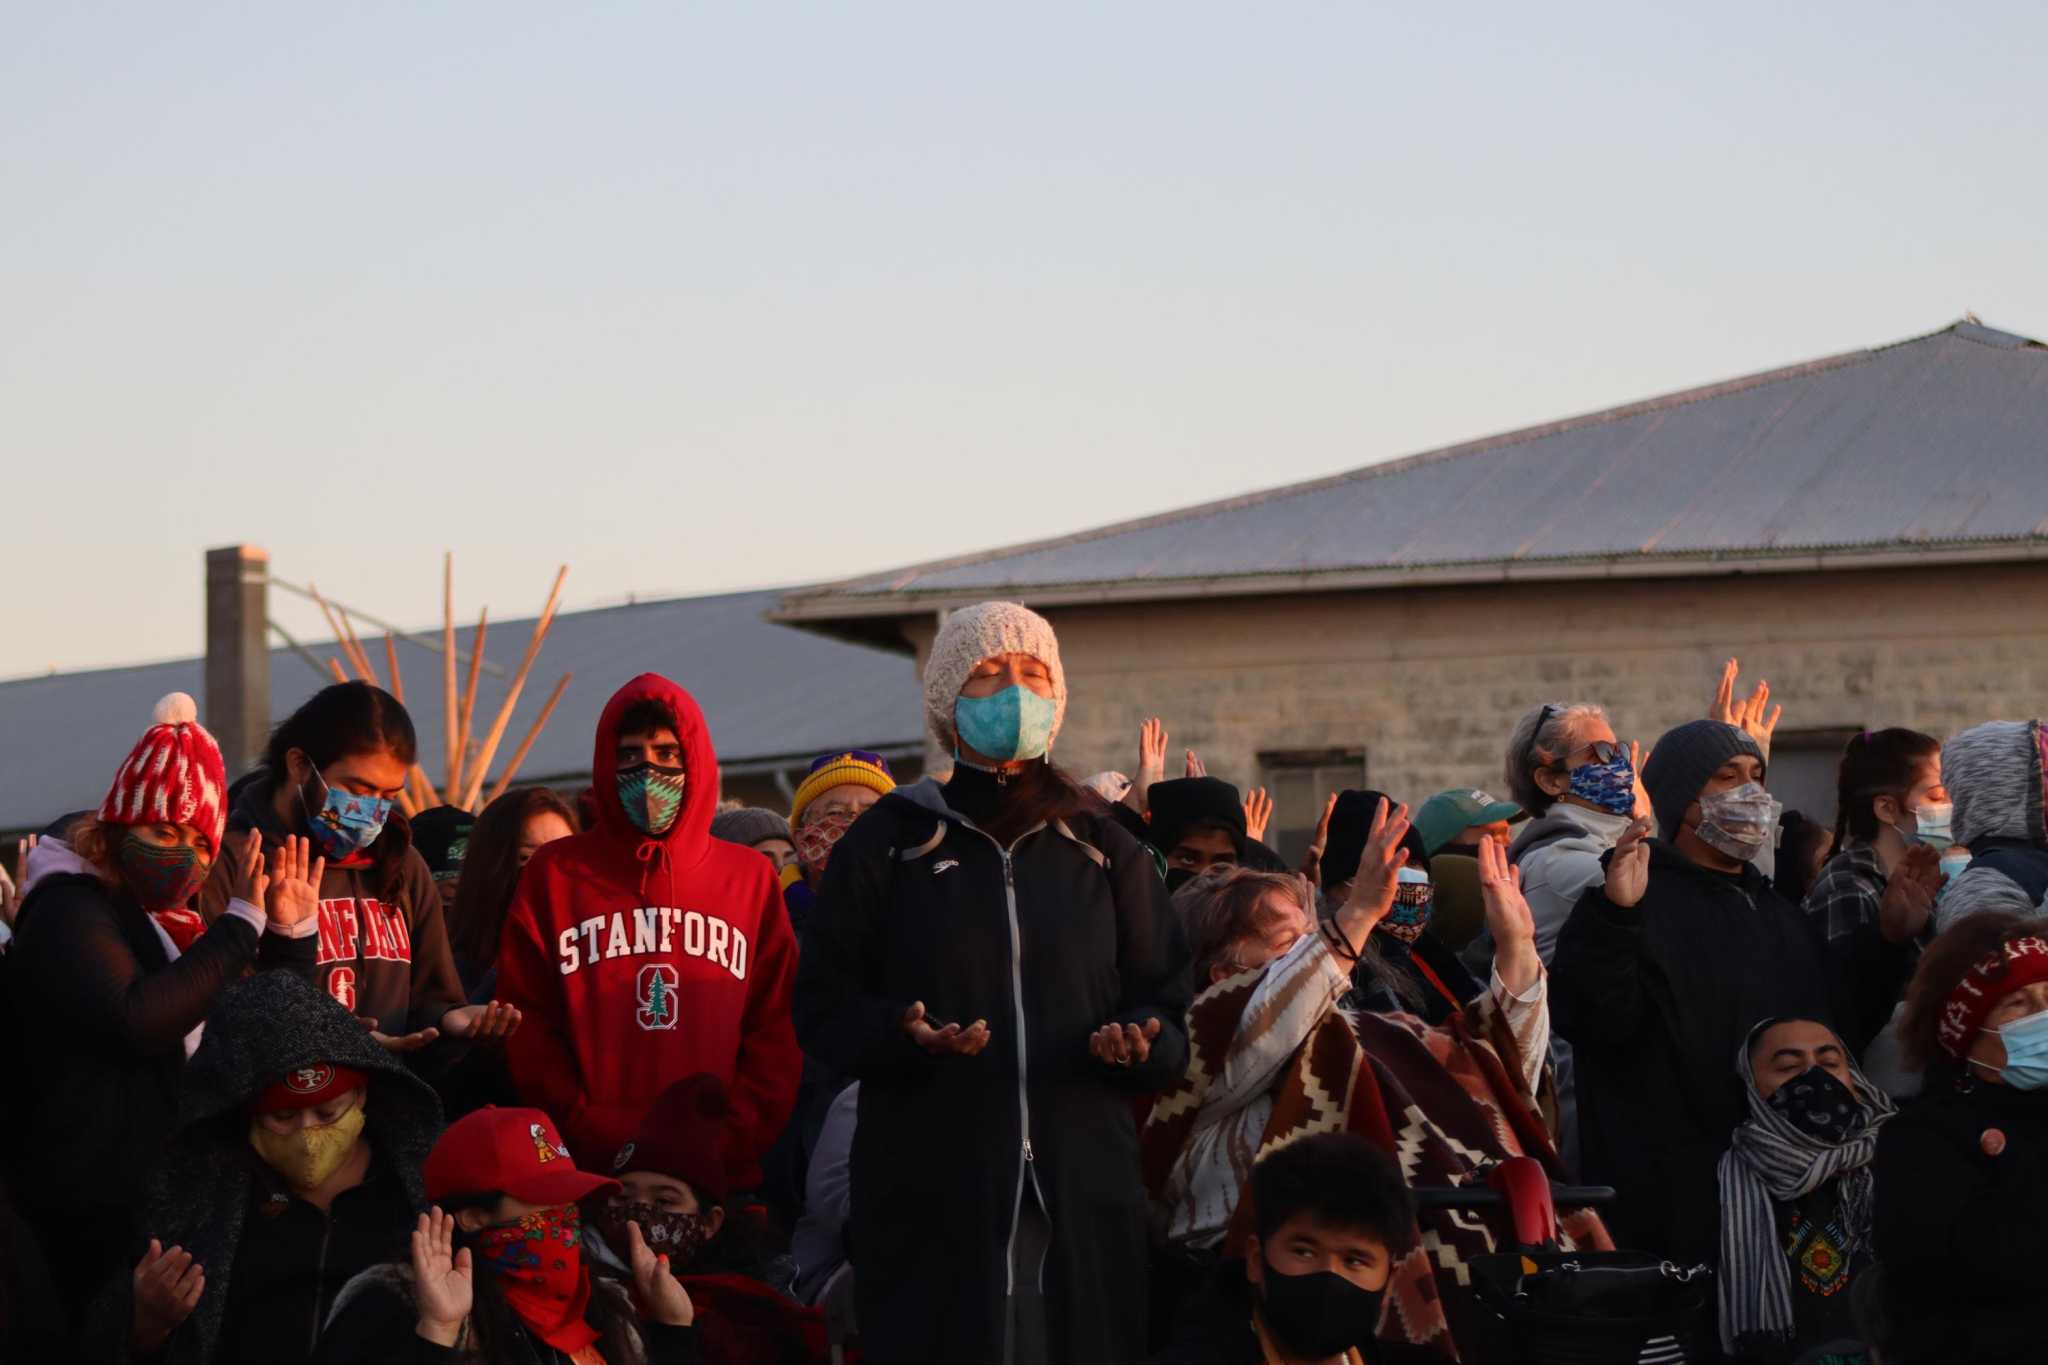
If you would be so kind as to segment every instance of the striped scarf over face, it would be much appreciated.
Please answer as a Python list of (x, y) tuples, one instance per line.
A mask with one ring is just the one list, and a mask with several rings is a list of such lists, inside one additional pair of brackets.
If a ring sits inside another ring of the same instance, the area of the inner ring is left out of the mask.
[(1778, 1343), (1791, 1342), (1795, 1329), (1790, 1265), (1779, 1235), (1775, 1204), (1795, 1201), (1837, 1178), (1846, 1256), (1867, 1242), (1871, 1229), (1873, 1179), (1870, 1168), (1880, 1127), (1897, 1112), (1891, 1100), (1850, 1060), (1849, 1073), (1861, 1110), (1861, 1124), (1840, 1144), (1823, 1143), (1792, 1124), (1758, 1093), (1750, 1052), (1763, 1032), (1784, 1020), (1770, 1019), (1756, 1025), (1742, 1044), (1736, 1062), (1748, 1100), (1749, 1118), (1736, 1129), (1718, 1168), (1721, 1197), (1721, 1265), (1718, 1280), (1720, 1328), (1723, 1347), (1732, 1355), (1755, 1337)]

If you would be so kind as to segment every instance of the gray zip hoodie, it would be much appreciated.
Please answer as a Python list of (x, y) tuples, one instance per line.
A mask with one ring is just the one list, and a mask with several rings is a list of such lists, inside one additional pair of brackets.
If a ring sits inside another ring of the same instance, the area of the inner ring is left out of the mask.
[(2048, 844), (2043, 808), (2043, 756), (2040, 722), (1994, 721), (1968, 728), (1949, 740), (1942, 752), (1943, 777), (1953, 801), (1953, 835), (1957, 842), (1971, 847), (1979, 857), (1944, 889), (1935, 910), (1935, 928), (1942, 931), (1969, 915), (1995, 910), (2038, 915), (2044, 910), (2017, 882), (2003, 872), (1984, 864), (1981, 840), (2006, 840), (2038, 850)]

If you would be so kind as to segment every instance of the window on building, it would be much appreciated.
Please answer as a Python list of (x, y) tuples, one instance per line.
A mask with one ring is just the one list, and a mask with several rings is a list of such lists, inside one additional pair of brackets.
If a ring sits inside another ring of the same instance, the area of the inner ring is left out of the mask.
[(1773, 737), (1766, 785), (1787, 810), (1796, 810), (1828, 829), (1833, 827), (1837, 812), (1837, 783), (1839, 763), (1846, 743), (1858, 730), (1850, 727), (1780, 731)]
[(1335, 749), (1264, 751), (1258, 755), (1262, 781), (1274, 803), (1273, 821), (1265, 840), (1292, 866), (1298, 866), (1307, 851), (1328, 796), (1338, 791), (1366, 786), (1366, 757), (1364, 749)]

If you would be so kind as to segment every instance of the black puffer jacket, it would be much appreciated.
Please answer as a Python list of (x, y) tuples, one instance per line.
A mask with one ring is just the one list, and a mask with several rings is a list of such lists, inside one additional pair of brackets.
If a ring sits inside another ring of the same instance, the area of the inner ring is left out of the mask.
[(123, 1262), (130, 1217), (142, 1194), (144, 1178), (171, 1130), (187, 1034), (202, 1022), (221, 991), (256, 963), (264, 935), (238, 916), (222, 915), (174, 962), (152, 921), (128, 893), (87, 874), (59, 874), (40, 880), (21, 908), (17, 938), (7, 960), (8, 992), (14, 1004), (13, 1036), (35, 1041), (21, 1056), (27, 1085), (10, 1106), (14, 1121), (26, 1125), (15, 1192), (42, 1239), (60, 1288), (74, 1304), (85, 1299)]
[[(1050, 1307), (1050, 1358), (1071, 1365), (1139, 1360), (1144, 1352), (1146, 1232), (1132, 1099), (1176, 1081), (1186, 1064), (1187, 948), (1151, 857), (1098, 806), (1022, 835), (1007, 852), (949, 804), (946, 790), (930, 780), (886, 796), (850, 829), (832, 854), (800, 968), (795, 1000), (797, 1033), (806, 1050), (861, 1081), (852, 1166), (851, 1240), (864, 1352), (875, 1361), (982, 1362), (1002, 1360), (1013, 1217), (1022, 1200), (1041, 1198), (1050, 1220), (1050, 1249), (1039, 1278)], [(901, 1019), (916, 1000), (941, 1022), (987, 1020), (993, 1038), (978, 1057), (930, 1057), (905, 1035)], [(1164, 1026), (1145, 1063), (1117, 1068), (1090, 1057), (1088, 1035), (1111, 1020), (1141, 1024), (1156, 1017)]]
[(1875, 1158), (1875, 1241), (1894, 1338), (1886, 1347), (1886, 1358), (1907, 1365), (2014, 1365), (2044, 1358), (2042, 1304), (2048, 1297), (2048, 1093), (1966, 1080), (1959, 1084), (1954, 1069), (1944, 1064), (1931, 1069), (1923, 1097), (1882, 1129)]
[[(159, 1359), (178, 1365), (234, 1361), (294, 1362), (307, 1359), (336, 1293), (353, 1275), (404, 1250), (416, 1211), (425, 1202), (419, 1169), (441, 1129), (440, 1105), (432, 1090), (392, 1054), (374, 1042), (349, 1012), (291, 972), (262, 972), (229, 989), (209, 1017), (202, 1042), (180, 1081), (177, 1127), (136, 1219), (138, 1250), (151, 1238), (189, 1250), (206, 1270), (205, 1293)], [(323, 1063), (367, 1073), (364, 1139), (374, 1157), (365, 1185), (338, 1197), (329, 1215), (292, 1198), (250, 1147), (246, 1106), (254, 1096), (292, 1071)], [(132, 1314), (132, 1278), (124, 1273), (111, 1280), (91, 1316), (95, 1329), (125, 1328)], [(124, 1358), (118, 1339), (93, 1354), (101, 1360)], [(254, 1248), (263, 1263), (247, 1264), (243, 1249)]]
[(1609, 1221), (1624, 1245), (1696, 1264), (1718, 1261), (1719, 1221), (1718, 1161), (1748, 1109), (1735, 1066), (1738, 1051), (1755, 1023), (1774, 1016), (1829, 1020), (1827, 991), (1815, 948), (1799, 912), (1750, 864), (1734, 875), (1707, 870), (1662, 841), (1651, 841), (1648, 888), (1638, 906), (1624, 909), (1609, 903), (1600, 884), (1585, 893), (1561, 931), (1551, 969), (1550, 1004), (1554, 1028), (1572, 1041), (1587, 1178), (1616, 1186), (1618, 1199)]

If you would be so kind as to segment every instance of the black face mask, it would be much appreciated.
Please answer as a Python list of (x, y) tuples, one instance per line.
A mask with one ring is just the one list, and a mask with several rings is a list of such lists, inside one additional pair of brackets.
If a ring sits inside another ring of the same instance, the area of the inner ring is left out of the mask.
[(1193, 869), (1178, 867), (1169, 867), (1165, 873), (1165, 883), (1170, 895), (1180, 890), (1199, 874)]
[(1278, 1273), (1267, 1261), (1261, 1291), (1263, 1317), (1269, 1330), (1295, 1355), (1323, 1359), (1359, 1346), (1369, 1360), (1380, 1318), (1384, 1291), (1365, 1291), (1334, 1272), (1324, 1271), (1295, 1276)]
[(1861, 1107), (1848, 1087), (1832, 1074), (1816, 1065), (1781, 1086), (1767, 1100), (1768, 1105), (1802, 1134), (1820, 1143), (1839, 1145), (1853, 1133), (1862, 1117)]

